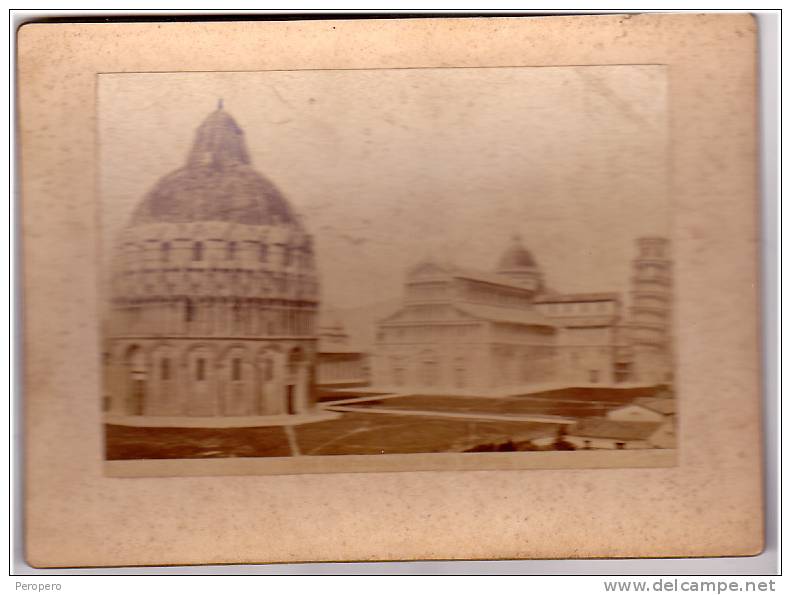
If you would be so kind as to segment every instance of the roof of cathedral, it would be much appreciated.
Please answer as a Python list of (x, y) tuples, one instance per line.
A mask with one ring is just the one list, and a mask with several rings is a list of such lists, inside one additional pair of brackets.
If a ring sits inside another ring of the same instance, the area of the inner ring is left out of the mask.
[(533, 326), (550, 327), (554, 328), (555, 324), (550, 320), (535, 310), (529, 309), (510, 308), (481, 304), (462, 303), (454, 305), (456, 308), (474, 317), (490, 321), (497, 322)]
[(299, 225), (295, 215), (286, 199), (273, 183), (253, 169), (242, 130), (231, 116), (219, 104), (217, 109), (208, 116), (198, 128), (185, 165), (160, 179), (137, 207), (132, 216), (132, 224), (168, 222), (178, 223), (198, 221), (216, 221), (258, 225), (283, 223)]
[(464, 268), (455, 267), (452, 272), (452, 277), (467, 279), (477, 281), (524, 290), (524, 287), (514, 280), (500, 274)]
[[(429, 258), (415, 266), (410, 270), (410, 275), (425, 267), (433, 267), (443, 276), (465, 279), (517, 289), (524, 291), (527, 289), (518, 282), (504, 274), (478, 270), (459, 266), (451, 263), (441, 262), (433, 258)], [(423, 281), (423, 279), (419, 279), (418, 282)]]
[(511, 244), (506, 250), (500, 259), (498, 266), (498, 270), (511, 270), (525, 268), (535, 268), (537, 265), (531, 253), (525, 248), (519, 235), (513, 235)]

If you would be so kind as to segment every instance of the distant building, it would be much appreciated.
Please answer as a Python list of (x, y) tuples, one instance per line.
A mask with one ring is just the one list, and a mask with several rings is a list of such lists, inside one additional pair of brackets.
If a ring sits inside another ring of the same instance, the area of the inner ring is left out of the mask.
[(328, 321), (321, 324), (319, 328), (318, 351), (318, 366), (317, 381), (318, 385), (358, 386), (370, 383), (370, 372), (368, 362), (368, 355), (353, 344), (340, 319), (336, 317), (331, 317)]
[(631, 403), (625, 405), (612, 410), (607, 413), (607, 418), (611, 420), (622, 421), (638, 421), (661, 422), (671, 418), (675, 415), (675, 400), (671, 398), (655, 398), (645, 397), (636, 399)]
[[(428, 262), (416, 266), (408, 272), (404, 307), (379, 323), (373, 365), (374, 384), (396, 387), (417, 386), (450, 390), (480, 390), (517, 384), (544, 382), (554, 378), (557, 330), (553, 322), (533, 307), (533, 300), (542, 288), (541, 275), (528, 252), (516, 245), (503, 257), (500, 268), (505, 271), (497, 274), (466, 270), (454, 266)], [(516, 275), (518, 283), (509, 275)]]
[(558, 338), (557, 361), (557, 377), (571, 384), (609, 384), (631, 380), (627, 348), (622, 343), (623, 327), (621, 327), (622, 303), (617, 293), (553, 294), (542, 296), (535, 300), (535, 308), (551, 320), (557, 331)]
[(525, 388), (544, 383), (574, 385), (611, 385), (621, 383), (657, 384), (670, 381), (669, 309), (670, 291), (666, 241), (660, 238), (638, 239), (639, 254), (634, 266), (632, 319), (625, 317), (623, 301), (617, 293), (562, 294), (546, 289), (543, 272), (517, 236), (500, 259), (495, 273), (468, 270), (454, 265), (427, 261), (412, 268), (407, 275), (403, 307), (379, 323), (372, 365), (375, 386), (441, 391), (478, 391)]
[[(563, 439), (577, 450), (596, 449), (647, 449), (656, 447), (651, 438), (660, 430), (662, 424), (654, 422), (618, 421), (602, 418), (586, 418), (567, 428)], [(557, 439), (553, 437), (545, 437), (532, 440), (537, 447), (545, 447), (550, 445)]]
[(241, 128), (221, 106), (201, 123), (184, 165), (161, 178), (139, 204), (119, 238), (111, 278), (111, 307), (107, 330), (105, 367), (106, 407), (110, 414), (125, 416), (242, 416), (296, 414), (312, 410), (317, 337), (318, 283), (311, 238), (280, 191), (252, 167)]

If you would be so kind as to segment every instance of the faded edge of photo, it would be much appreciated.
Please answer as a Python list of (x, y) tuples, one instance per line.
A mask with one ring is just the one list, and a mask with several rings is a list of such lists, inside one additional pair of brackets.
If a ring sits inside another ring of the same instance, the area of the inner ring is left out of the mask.
[(418, 453), (403, 455), (344, 455), (309, 457), (182, 459), (163, 459), (107, 461), (103, 464), (107, 477), (147, 477), (237, 475), (285, 475), (307, 473), (341, 473), (419, 471), (510, 470), (586, 469), (671, 467), (677, 465), (677, 451), (673, 449), (555, 452), (503, 453)]

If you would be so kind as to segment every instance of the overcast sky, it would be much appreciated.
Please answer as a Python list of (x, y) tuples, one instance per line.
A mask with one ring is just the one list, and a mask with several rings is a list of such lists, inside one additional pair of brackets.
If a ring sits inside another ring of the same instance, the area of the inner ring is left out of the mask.
[(314, 235), (321, 279), (323, 305), (349, 307), (389, 300), (402, 294), (405, 269), (429, 254), (473, 269), (492, 270), (513, 233), (519, 232), (543, 270), (548, 284), (557, 291), (626, 291), (635, 237), (642, 235), (669, 235), (665, 69), (661, 66), (606, 66), (602, 67), (562, 67), (210, 73), (115, 74), (99, 76), (100, 186), (105, 258), (134, 207), (160, 177), (183, 165), (197, 127), (223, 97), (225, 108), (244, 130), (254, 167), (279, 187)]

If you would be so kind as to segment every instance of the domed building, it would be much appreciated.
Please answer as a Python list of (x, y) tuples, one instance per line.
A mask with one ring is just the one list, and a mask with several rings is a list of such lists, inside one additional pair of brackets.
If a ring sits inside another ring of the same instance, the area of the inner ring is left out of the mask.
[(632, 280), (634, 300), (632, 319), (625, 317), (622, 296), (616, 292), (586, 293), (560, 293), (547, 289), (541, 268), (518, 235), (513, 237), (498, 261), (494, 272), (476, 271), (428, 260), (407, 271), (403, 307), (378, 323), (377, 339), (372, 362), (373, 384), (381, 389), (456, 394), (467, 392), (486, 394), (493, 390), (517, 394), (537, 385), (591, 386), (627, 383), (658, 384), (669, 379), (669, 307), (670, 261), (666, 252), (666, 239), (638, 239), (639, 255)]
[(106, 408), (110, 414), (130, 416), (268, 416), (306, 413), (314, 409), (313, 390), (317, 338), (316, 329), (319, 292), (312, 239), (279, 189), (253, 168), (241, 128), (221, 105), (200, 124), (184, 165), (159, 180), (140, 202), (118, 240), (111, 277), (106, 370)]
[(379, 323), (373, 365), (374, 385), (398, 390), (436, 391), (447, 394), (471, 391), (481, 395), (481, 391), (550, 382), (555, 376), (558, 333), (555, 323), (536, 308), (534, 302), (543, 285), (541, 270), (516, 235), (500, 259), (495, 272), (477, 271), (431, 260), (418, 264), (407, 273), (404, 303), (402, 308)]

